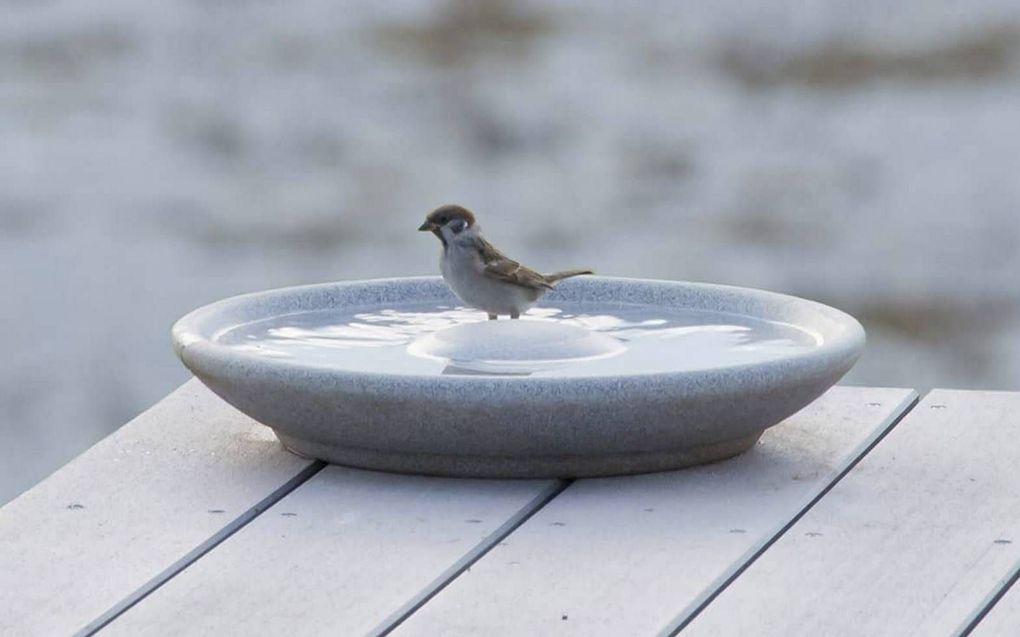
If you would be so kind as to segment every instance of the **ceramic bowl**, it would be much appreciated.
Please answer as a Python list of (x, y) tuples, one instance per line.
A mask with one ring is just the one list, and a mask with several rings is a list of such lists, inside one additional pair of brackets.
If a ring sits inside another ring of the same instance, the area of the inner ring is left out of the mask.
[(192, 312), (173, 326), (176, 354), (199, 379), (231, 405), (272, 429), (287, 448), (302, 455), (349, 466), (419, 474), (484, 477), (585, 477), (660, 471), (724, 459), (751, 448), (765, 430), (809, 404), (848, 372), (864, 348), (864, 330), (852, 316), (816, 302), (770, 292), (717, 285), (591, 276), (564, 281), (520, 321), (485, 322), (485, 314), (463, 308), (438, 276), (333, 283), (267, 291), (220, 301)]

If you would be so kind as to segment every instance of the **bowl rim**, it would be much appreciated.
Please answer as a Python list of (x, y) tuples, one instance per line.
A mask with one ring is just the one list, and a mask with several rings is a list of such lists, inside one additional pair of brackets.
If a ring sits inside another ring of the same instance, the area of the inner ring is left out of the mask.
[[(746, 287), (700, 282), (608, 276), (587, 276), (586, 280), (622, 285), (664, 286), (727, 294), (792, 304), (814, 311), (842, 327), (839, 333), (827, 336), (821, 344), (807, 351), (787, 354), (766, 360), (707, 368), (640, 373), (587, 375), (583, 373), (558, 376), (451, 375), (397, 374), (351, 370), (284, 359), (271, 358), (238, 350), (217, 340), (219, 335), (244, 323), (240, 322), (210, 331), (207, 324), (223, 318), (226, 311), (272, 297), (374, 285), (404, 285), (444, 283), (440, 276), (409, 276), (346, 280), (276, 288), (233, 296), (204, 305), (186, 314), (173, 324), (171, 334), (174, 350), (185, 366), (198, 376), (216, 377), (225, 365), (247, 362), (256, 367), (284, 374), (300, 370), (303, 375), (366, 382), (379, 381), (393, 384), (461, 387), (465, 384), (546, 387), (582, 382), (615, 385), (637, 381), (680, 380), (695, 382), (699, 379), (741, 373), (750, 368), (776, 369), (793, 364), (810, 368), (851, 368), (864, 349), (866, 338), (864, 328), (853, 316), (829, 305), (787, 294)], [(439, 298), (429, 296), (405, 301), (409, 303)], [(752, 314), (729, 312), (736, 315), (768, 320)], [(817, 330), (787, 322), (795, 327), (812, 332)], [(289, 314), (301, 314), (312, 310), (301, 310)], [(575, 284), (567, 280), (563, 286)]]

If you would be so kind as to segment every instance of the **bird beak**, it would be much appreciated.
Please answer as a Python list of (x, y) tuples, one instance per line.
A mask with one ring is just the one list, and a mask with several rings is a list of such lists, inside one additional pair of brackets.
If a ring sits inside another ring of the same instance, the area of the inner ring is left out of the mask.
[(439, 227), (434, 223), (429, 221), (425, 221), (418, 229), (418, 231), (433, 231)]

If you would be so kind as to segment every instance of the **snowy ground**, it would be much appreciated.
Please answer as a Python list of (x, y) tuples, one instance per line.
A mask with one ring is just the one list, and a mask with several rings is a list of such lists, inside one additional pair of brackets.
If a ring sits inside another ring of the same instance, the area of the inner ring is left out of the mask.
[(870, 333), (869, 351), (847, 381), (860, 384), (1020, 389), (1020, 5), (1010, 0), (884, 2), (608, 2), (280, 2), (182, 1), (174, 3), (2, 0), (0, 6), (0, 322), (7, 352), (0, 370), (0, 503), (17, 494), (188, 378), (168, 347), (168, 325), (187, 310), (225, 295), (294, 283), (435, 272), (438, 246), (413, 230), (429, 207), (453, 200), (477, 209), (491, 238), (514, 255), (545, 270), (586, 264), (605, 274), (701, 280), (769, 288), (824, 300), (858, 315)]

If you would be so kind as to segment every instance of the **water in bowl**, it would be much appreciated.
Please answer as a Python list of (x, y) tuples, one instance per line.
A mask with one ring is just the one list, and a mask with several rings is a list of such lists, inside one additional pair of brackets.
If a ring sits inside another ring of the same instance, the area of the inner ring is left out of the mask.
[[(556, 358), (552, 361), (514, 361), (505, 367), (491, 361), (450, 360), (434, 354), (429, 344), (440, 331), (486, 320), (485, 313), (465, 308), (431, 304), (404, 305), (352, 311), (324, 310), (283, 316), (244, 324), (220, 334), (217, 341), (234, 349), (261, 356), (350, 371), (407, 375), (476, 374), (501, 374), (531, 376), (597, 376), (669, 372), (734, 366), (783, 358), (821, 345), (821, 337), (792, 325), (733, 314), (640, 305), (597, 306), (564, 303), (553, 307), (532, 308), (520, 321), (552, 322), (597, 333), (603, 352)], [(536, 324), (520, 328), (539, 328)]]

